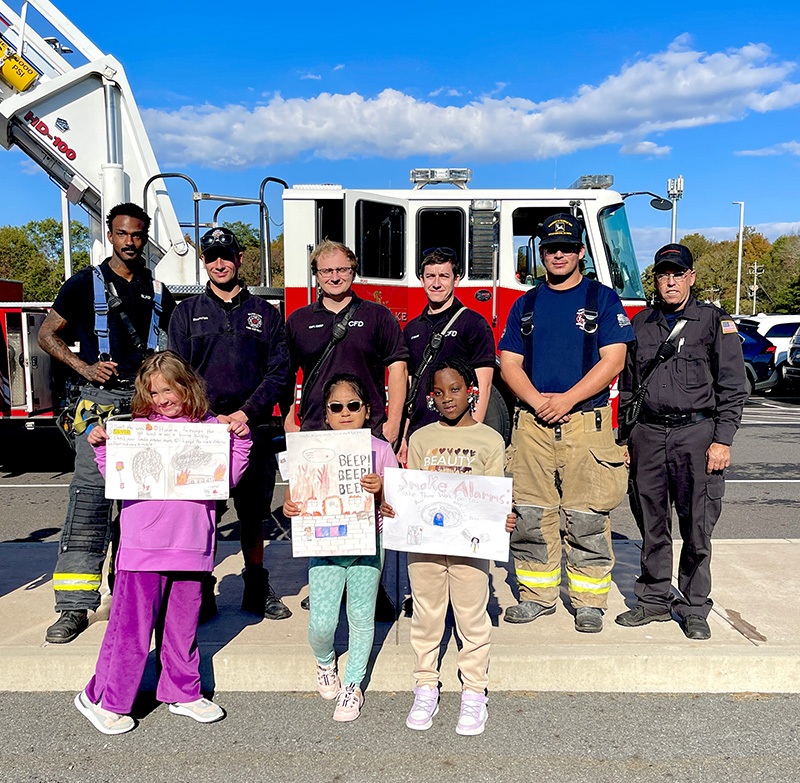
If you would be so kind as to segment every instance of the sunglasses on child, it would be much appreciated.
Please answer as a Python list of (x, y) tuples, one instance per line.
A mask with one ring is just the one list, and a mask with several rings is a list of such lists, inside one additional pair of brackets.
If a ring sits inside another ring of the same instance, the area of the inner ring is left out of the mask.
[(352, 400), (345, 404), (341, 402), (331, 402), (327, 404), (327, 407), (330, 412), (336, 414), (342, 413), (345, 407), (346, 407), (348, 411), (354, 413), (360, 411), (364, 403), (359, 400)]

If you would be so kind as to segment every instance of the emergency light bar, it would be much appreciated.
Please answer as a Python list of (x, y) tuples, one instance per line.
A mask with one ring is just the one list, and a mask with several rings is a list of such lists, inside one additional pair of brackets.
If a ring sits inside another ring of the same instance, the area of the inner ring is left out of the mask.
[(472, 170), (467, 168), (421, 168), (417, 169), (412, 169), (410, 173), (410, 181), (414, 183), (415, 189), (420, 189), (426, 185), (437, 184), (453, 184), (460, 188), (465, 189), (467, 183), (472, 179)]
[(614, 183), (614, 179), (613, 175), (607, 174), (605, 175), (583, 175), (570, 185), (569, 189), (606, 189), (612, 187)]

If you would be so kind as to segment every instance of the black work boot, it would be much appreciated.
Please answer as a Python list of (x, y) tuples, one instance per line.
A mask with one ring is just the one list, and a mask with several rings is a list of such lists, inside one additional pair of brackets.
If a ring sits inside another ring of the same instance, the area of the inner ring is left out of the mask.
[(61, 612), (60, 618), (47, 629), (45, 638), (46, 642), (54, 644), (63, 644), (71, 642), (83, 631), (88, 627), (88, 612), (85, 610), (66, 610)]
[(268, 571), (263, 568), (246, 567), (242, 574), (244, 582), (244, 589), (241, 610), (269, 619), (277, 620), (291, 617), (291, 611), (277, 596), (269, 584)]
[(201, 580), (201, 603), (198, 624), (206, 623), (218, 614), (218, 610), (215, 593), (215, 586), (218, 580), (211, 574), (204, 574)]

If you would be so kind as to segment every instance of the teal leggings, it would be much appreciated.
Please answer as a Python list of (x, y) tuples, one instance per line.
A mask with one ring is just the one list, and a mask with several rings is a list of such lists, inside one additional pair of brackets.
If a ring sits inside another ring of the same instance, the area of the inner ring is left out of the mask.
[(349, 627), (348, 655), (343, 684), (360, 686), (365, 674), (374, 639), (376, 598), (383, 564), (383, 549), (378, 542), (378, 553), (374, 556), (311, 558), (309, 570), (309, 585), (310, 607), (308, 638), (314, 654), (319, 664), (325, 666), (332, 664), (335, 656), (334, 641), (345, 583), (347, 587), (346, 609)]

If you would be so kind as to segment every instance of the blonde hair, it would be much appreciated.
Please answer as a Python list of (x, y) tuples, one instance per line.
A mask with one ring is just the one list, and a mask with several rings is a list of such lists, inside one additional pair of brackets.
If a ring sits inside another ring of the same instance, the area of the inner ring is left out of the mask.
[(131, 404), (132, 417), (145, 418), (152, 412), (151, 393), (151, 382), (155, 375), (160, 375), (180, 393), (184, 416), (200, 421), (207, 415), (210, 405), (203, 380), (188, 363), (177, 354), (170, 350), (153, 354), (146, 358), (140, 368), (135, 380), (135, 389)]
[(318, 261), (322, 256), (332, 254), (336, 252), (342, 252), (347, 258), (354, 273), (357, 274), (359, 270), (359, 265), (357, 257), (352, 250), (345, 245), (325, 238), (312, 252), (310, 258), (312, 274), (316, 274), (318, 270)]

